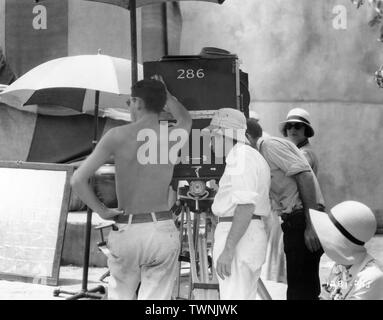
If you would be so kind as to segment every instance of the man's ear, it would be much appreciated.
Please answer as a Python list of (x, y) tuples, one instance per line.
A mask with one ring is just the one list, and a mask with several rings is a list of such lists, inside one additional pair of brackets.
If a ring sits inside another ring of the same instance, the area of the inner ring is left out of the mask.
[(145, 109), (145, 104), (144, 100), (140, 99), (138, 99), (138, 103), (137, 108), (140, 112), (141, 111), (144, 109)]

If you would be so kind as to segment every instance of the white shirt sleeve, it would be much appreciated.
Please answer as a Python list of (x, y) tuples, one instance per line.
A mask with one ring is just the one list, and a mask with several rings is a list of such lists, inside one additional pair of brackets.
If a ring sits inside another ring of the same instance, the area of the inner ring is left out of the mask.
[(231, 161), (235, 161), (237, 165), (237, 171), (230, 175), (232, 187), (232, 192), (231, 199), (232, 203), (236, 205), (243, 204), (251, 204), (256, 205), (258, 193), (256, 192), (257, 188), (257, 183), (258, 179), (256, 179), (257, 171), (257, 167), (254, 159), (249, 153), (245, 146), (236, 150), (240, 151), (230, 160), (229, 164), (231, 164)]

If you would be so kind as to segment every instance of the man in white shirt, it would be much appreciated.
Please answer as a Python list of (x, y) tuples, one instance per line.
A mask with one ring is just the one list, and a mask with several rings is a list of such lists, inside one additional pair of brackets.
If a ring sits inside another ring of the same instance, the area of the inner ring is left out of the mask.
[(219, 182), (219, 188), (212, 206), (212, 211), (219, 219), (214, 238), (213, 258), (219, 280), (220, 296), (222, 300), (250, 300), (256, 298), (257, 284), (265, 258), (267, 243), (267, 237), (261, 216), (268, 216), (270, 212), (269, 192), (270, 184), (270, 170), (267, 163), (258, 151), (249, 146), (245, 137), (246, 125), (246, 118), (240, 111), (229, 108), (223, 108), (216, 112), (209, 127), (212, 135), (212, 147), (217, 157), (223, 156), (227, 159), (224, 173)]

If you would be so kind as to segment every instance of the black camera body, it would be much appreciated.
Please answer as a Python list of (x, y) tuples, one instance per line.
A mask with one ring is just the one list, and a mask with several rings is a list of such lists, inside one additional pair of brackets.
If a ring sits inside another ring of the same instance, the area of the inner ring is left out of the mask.
[[(229, 54), (211, 57), (197, 55), (189, 56), (165, 56), (159, 61), (144, 62), (144, 79), (157, 74), (162, 76), (169, 90), (189, 111), (193, 120), (191, 134), (189, 135), (188, 152), (180, 152), (180, 163), (175, 166), (173, 178), (177, 180), (207, 180), (221, 178), (225, 167), (225, 162), (223, 158), (217, 159), (202, 137), (193, 134), (208, 126), (215, 111), (222, 108), (233, 108), (242, 111), (247, 118), (249, 114), (249, 99), (247, 74), (239, 70), (239, 61), (236, 55)], [(170, 120), (164, 115), (163, 120)], [(196, 151), (196, 145), (200, 145)]]

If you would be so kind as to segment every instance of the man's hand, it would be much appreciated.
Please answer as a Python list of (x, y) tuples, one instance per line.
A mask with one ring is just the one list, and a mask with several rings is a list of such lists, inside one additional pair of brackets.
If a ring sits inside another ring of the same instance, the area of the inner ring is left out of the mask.
[(255, 204), (238, 204), (235, 209), (232, 223), (226, 241), (224, 249), (217, 261), (216, 271), (218, 276), (223, 280), (227, 277), (231, 275), (231, 265), (234, 257), (235, 249), (238, 243), (247, 230), (254, 212), (255, 210)]
[(162, 76), (160, 75), (156, 75), (158, 74), (154, 75), (151, 78), (158, 81), (162, 82), (165, 88), (167, 95), (171, 95), (170, 94), (167, 87), (165, 82)]
[(313, 252), (317, 251), (321, 249), (321, 245), (318, 237), (314, 229), (311, 224), (307, 226), (306, 227), (304, 234), (304, 238), (306, 247), (310, 250), (309, 251)]
[(154, 75), (150, 78), (162, 82), (165, 88), (167, 99), (164, 109), (164, 111), (169, 112), (173, 117), (175, 119), (177, 124), (173, 128), (180, 128), (186, 130), (186, 136), (190, 132), (192, 124), (192, 119), (190, 115), (188, 110), (170, 93), (166, 84), (162, 76), (160, 75)]
[(234, 254), (235, 253), (224, 248), (224, 250), (219, 257), (217, 261), (217, 265), (216, 270), (218, 276), (223, 280), (225, 279), (225, 276), (230, 276), (231, 274), (231, 266)]
[(119, 209), (111, 208), (107, 208), (102, 212), (98, 212), (98, 213), (102, 219), (107, 220), (112, 220), (117, 217), (115, 216), (121, 215), (125, 212), (124, 211)]

